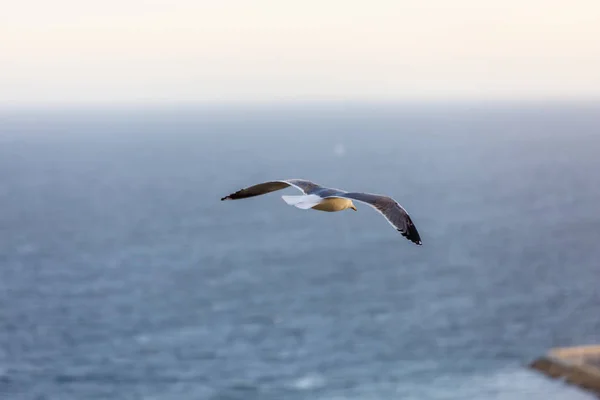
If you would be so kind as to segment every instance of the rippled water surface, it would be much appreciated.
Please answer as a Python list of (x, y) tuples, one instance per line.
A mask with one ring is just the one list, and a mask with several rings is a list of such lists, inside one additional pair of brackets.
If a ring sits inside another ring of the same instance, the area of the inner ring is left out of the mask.
[[(551, 347), (600, 342), (600, 107), (429, 107), (327, 106), (290, 109), (3, 112), (0, 118), (0, 394), (2, 399), (514, 399), (591, 399), (590, 395), (530, 371), (525, 365)], [(249, 184), (279, 178), (304, 178), (343, 189), (390, 194), (408, 209), (424, 240), (421, 248), (405, 240), (374, 211), (357, 203), (358, 212), (325, 213), (295, 209), (282, 202), (280, 194), (295, 194), (293, 189), (243, 201), (219, 202), (220, 197)]]

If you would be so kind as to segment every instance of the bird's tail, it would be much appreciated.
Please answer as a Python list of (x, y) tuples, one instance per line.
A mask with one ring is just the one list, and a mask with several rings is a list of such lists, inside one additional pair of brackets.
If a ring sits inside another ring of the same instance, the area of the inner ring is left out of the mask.
[(308, 195), (286, 196), (285, 195), (281, 197), (287, 204), (292, 205), (298, 208), (303, 209), (309, 209), (320, 203), (323, 199), (316, 195)]

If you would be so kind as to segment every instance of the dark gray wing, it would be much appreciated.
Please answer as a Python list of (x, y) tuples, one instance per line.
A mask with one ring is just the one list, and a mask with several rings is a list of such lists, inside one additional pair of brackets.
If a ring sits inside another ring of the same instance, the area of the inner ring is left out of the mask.
[(334, 197), (345, 197), (365, 203), (373, 207), (385, 217), (389, 223), (405, 237), (409, 240), (418, 245), (422, 244), (420, 236), (410, 217), (404, 208), (393, 199), (389, 197), (380, 195), (354, 192), (336, 194)]
[(307, 180), (295, 179), (290, 179), (288, 180), (282, 180), (265, 182), (245, 188), (220, 199), (223, 200), (233, 200), (247, 198), (265, 194), (275, 191), (283, 189), (290, 186), (297, 188), (306, 194), (309, 194), (321, 188), (321, 186)]
[(284, 181), (292, 186), (293, 186), (302, 191), (306, 194), (312, 194), (317, 191), (323, 188), (322, 186), (307, 180), (299, 179), (289, 179)]

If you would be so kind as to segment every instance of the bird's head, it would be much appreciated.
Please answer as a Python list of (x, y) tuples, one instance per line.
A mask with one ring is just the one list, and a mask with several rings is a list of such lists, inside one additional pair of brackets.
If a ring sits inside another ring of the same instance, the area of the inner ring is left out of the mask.
[(357, 211), (357, 209), (355, 205), (351, 202), (348, 208), (353, 209), (351, 210)]

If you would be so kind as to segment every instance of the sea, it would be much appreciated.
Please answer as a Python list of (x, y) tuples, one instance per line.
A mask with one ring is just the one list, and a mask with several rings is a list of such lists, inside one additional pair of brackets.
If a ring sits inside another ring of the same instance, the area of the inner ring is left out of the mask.
[[(8, 400), (214, 400), (593, 399), (593, 395), (529, 369), (528, 364), (552, 348), (600, 343), (600, 103), (459, 104), (340, 103), (232, 106), (187, 105), (5, 109), (0, 112), (0, 398)], [(280, 195), (300, 193), (291, 188), (250, 199), (221, 202), (220, 198), (243, 187), (270, 180), (301, 178), (335, 188), (390, 195), (407, 209), (422, 237), (422, 247), (407, 241), (368, 205), (357, 203), (358, 211), (327, 213), (287, 206)]]

